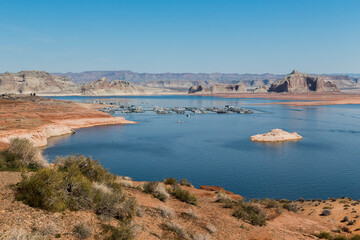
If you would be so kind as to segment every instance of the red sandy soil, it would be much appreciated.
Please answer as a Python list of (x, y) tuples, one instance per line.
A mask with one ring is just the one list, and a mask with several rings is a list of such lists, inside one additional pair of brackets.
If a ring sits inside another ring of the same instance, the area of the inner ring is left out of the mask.
[(48, 137), (71, 133), (73, 129), (100, 125), (133, 123), (135, 122), (128, 121), (121, 117), (114, 117), (95, 109), (100, 106), (89, 104), (85, 104), (66, 101), (61, 101), (39, 97), (20, 95), (11, 95), (6, 97), (0, 98), (0, 148), (6, 148), (10, 138), (16, 136), (29, 138), (33, 140), (36, 146), (42, 146), (46, 145)]
[[(233, 209), (224, 208), (222, 203), (215, 202), (217, 192), (181, 186), (197, 196), (199, 201), (198, 206), (193, 206), (171, 197), (168, 201), (163, 202), (143, 192), (135, 187), (143, 183), (132, 181), (132, 187), (126, 187), (124, 190), (127, 195), (135, 197), (143, 212), (143, 216), (137, 215), (133, 222), (133, 228), (135, 232), (135, 239), (139, 240), (156, 239), (183, 239), (167, 229), (162, 225), (167, 222), (174, 222), (186, 228), (187, 232), (195, 236), (199, 234), (207, 234), (213, 239), (230, 239), (263, 240), (267, 239), (282, 240), (317, 239), (312, 234), (322, 231), (339, 231), (348, 236), (355, 234), (360, 226), (360, 221), (351, 226), (347, 226), (347, 222), (343, 223), (339, 222), (344, 216), (348, 216), (350, 220), (356, 219), (356, 211), (360, 212), (360, 207), (357, 202), (349, 199), (341, 199), (322, 201), (315, 201), (295, 202), (300, 206), (300, 210), (297, 214), (283, 209), (281, 214), (272, 209), (262, 206), (267, 213), (267, 225), (262, 227), (254, 226), (232, 216)], [(0, 172), (0, 234), (5, 234), (13, 229), (23, 228), (27, 231), (34, 229), (40, 230), (54, 228), (53, 232), (60, 233), (62, 239), (75, 239), (72, 232), (75, 225), (81, 223), (86, 223), (91, 227), (93, 236), (89, 239), (94, 239), (96, 234), (101, 234), (101, 221), (94, 213), (86, 211), (67, 211), (59, 213), (49, 212), (39, 209), (32, 208), (20, 202), (15, 200), (15, 191), (13, 185), (21, 180), (21, 174), (16, 172)], [(164, 206), (170, 209), (175, 213), (173, 218), (165, 217), (160, 214), (158, 206)], [(319, 216), (324, 207), (332, 208), (330, 216)], [(207, 229), (207, 224), (211, 224), (216, 228), (216, 232), (210, 233)], [(190, 210), (195, 213), (196, 217), (185, 214)], [(234, 194), (227, 194), (231, 198), (241, 197)], [(344, 230), (353, 232), (345, 234)], [(55, 239), (53, 235), (48, 238)], [(345, 225), (348, 229), (344, 229)]]
[(307, 102), (283, 102), (265, 103), (268, 104), (285, 104), (293, 106), (308, 106), (331, 105), (354, 104), (360, 104), (360, 94), (338, 92), (340, 93), (245, 93), (223, 94), (205, 94), (201, 96), (214, 96), (228, 98), (259, 98), (279, 100), (304, 100)]

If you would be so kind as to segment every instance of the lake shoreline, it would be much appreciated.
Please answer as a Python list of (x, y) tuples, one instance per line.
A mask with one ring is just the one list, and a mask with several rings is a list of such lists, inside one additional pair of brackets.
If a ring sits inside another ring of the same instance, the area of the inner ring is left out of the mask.
[[(7, 98), (0, 98), (0, 103), (3, 111), (0, 115), (2, 128), (0, 130), (0, 149), (7, 149), (11, 138), (17, 137), (31, 139), (36, 147), (43, 147), (47, 145), (47, 140), (51, 137), (65, 135), (74, 133), (75, 129), (106, 125), (127, 124), (135, 124), (136, 122), (127, 120), (123, 117), (115, 117), (97, 110), (97, 105), (79, 103), (49, 99), (40, 97), (19, 95), (12, 95)], [(17, 112), (21, 113), (20, 117), (17, 113)]]
[(335, 92), (333, 93), (240, 93), (218, 94), (196, 94), (196, 96), (211, 96), (225, 98), (256, 98), (260, 99), (283, 100), (295, 100), (293, 101), (281, 102), (261, 103), (257, 105), (270, 105), (274, 104), (276, 105), (280, 104), (284, 104), (292, 106), (314, 106), (335, 105), (356, 104), (360, 104), (360, 94), (352, 93)]

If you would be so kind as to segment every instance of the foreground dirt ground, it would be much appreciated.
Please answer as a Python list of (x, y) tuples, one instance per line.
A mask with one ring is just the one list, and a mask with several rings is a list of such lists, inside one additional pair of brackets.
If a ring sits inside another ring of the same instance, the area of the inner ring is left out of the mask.
[[(355, 222), (352, 226), (347, 222), (340, 222), (346, 216), (351, 220), (356, 220), (360, 211), (360, 205), (355, 201), (347, 198), (341, 199), (301, 201), (296, 202), (300, 208), (298, 213), (290, 212), (284, 209), (279, 214), (273, 209), (264, 209), (267, 213), (267, 226), (257, 227), (232, 216), (232, 209), (224, 208), (222, 203), (215, 202), (217, 192), (189, 187), (183, 187), (198, 197), (199, 201), (198, 206), (193, 206), (182, 202), (172, 197), (165, 203), (136, 188), (141, 183), (132, 181), (124, 190), (127, 195), (135, 197), (139, 205), (138, 209), (141, 214), (137, 214), (133, 223), (133, 229), (135, 233), (135, 239), (184, 239), (164, 227), (164, 223), (169, 222), (177, 223), (184, 227), (190, 236), (194, 236), (194, 240), (200, 233), (209, 237), (205, 239), (284, 239), (289, 240), (294, 239), (318, 239), (311, 234), (322, 231), (337, 232), (350, 236), (360, 230), (360, 222)], [(29, 207), (21, 202), (15, 200), (15, 194), (14, 185), (21, 180), (21, 174), (17, 172), (0, 172), (0, 239), (12, 230), (23, 229), (30, 232), (35, 229), (47, 236), (47, 239), (55, 239), (55, 234), (60, 234), (61, 239), (76, 239), (72, 233), (74, 226), (80, 223), (86, 223), (92, 228), (92, 239), (101, 236), (101, 222), (93, 212), (79, 211), (75, 212), (69, 211), (55, 213)], [(164, 217), (159, 210), (159, 206), (164, 206), (174, 212), (173, 217)], [(331, 210), (331, 216), (320, 216), (324, 208)], [(242, 198), (238, 195), (231, 194), (227, 196), (236, 199)], [(209, 232), (209, 225), (213, 225), (214, 231)]]

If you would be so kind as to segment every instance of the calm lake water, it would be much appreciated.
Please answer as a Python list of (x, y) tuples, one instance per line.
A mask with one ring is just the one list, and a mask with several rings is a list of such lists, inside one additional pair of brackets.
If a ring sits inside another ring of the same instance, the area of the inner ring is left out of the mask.
[[(271, 102), (271, 100), (257, 99), (230, 99), (194, 96), (172, 96), (146, 97), (115, 97), (125, 104), (141, 105), (149, 108), (154, 106), (173, 107), (194, 106), (198, 107), (231, 105), (250, 108), (256, 110), (255, 114), (202, 114), (189, 116), (176, 114), (160, 115), (150, 112), (139, 114), (115, 114), (113, 115), (140, 122), (135, 125), (122, 125), (87, 128), (77, 130), (75, 135), (52, 138), (49, 145), (44, 151), (44, 155), (51, 161), (57, 156), (80, 153), (97, 159), (114, 174), (129, 176), (136, 180), (153, 181), (172, 176), (179, 179), (186, 178), (197, 187), (201, 185), (216, 185), (249, 198), (285, 198), (289, 199), (308, 198), (322, 198), (348, 196), (356, 199), (360, 199), (360, 105), (323, 106), (319, 107), (288, 107), (280, 105), (252, 105), (261, 102)], [(302, 141), (273, 144), (255, 143), (248, 140), (251, 135), (267, 132), (274, 128), (280, 128), (291, 132), (295, 131), (304, 137)], [(61, 100), (86, 101), (100, 98), (82, 97), (54, 97)]]

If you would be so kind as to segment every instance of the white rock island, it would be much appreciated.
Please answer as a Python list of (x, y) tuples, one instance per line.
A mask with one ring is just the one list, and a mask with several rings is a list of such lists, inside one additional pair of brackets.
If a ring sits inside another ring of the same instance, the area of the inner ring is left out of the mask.
[(259, 142), (277, 142), (292, 141), (296, 141), (301, 139), (304, 138), (295, 132), (291, 133), (285, 131), (281, 129), (271, 129), (270, 132), (262, 134), (258, 134), (250, 137), (251, 142), (252, 141)]

